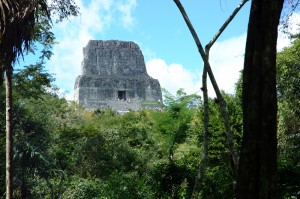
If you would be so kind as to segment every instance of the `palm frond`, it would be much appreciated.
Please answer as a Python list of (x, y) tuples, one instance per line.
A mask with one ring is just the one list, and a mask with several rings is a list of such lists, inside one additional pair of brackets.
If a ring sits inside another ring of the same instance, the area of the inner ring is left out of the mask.
[(48, 9), (47, 2), (44, 0), (0, 0), (0, 17), (1, 15), (0, 24), (0, 62), (5, 63), (11, 63), (15, 62), (18, 57), (23, 56), (23, 52), (29, 50), (30, 46), (33, 41), (34, 32), (36, 23), (38, 15), (42, 12), (50, 21), (50, 15)]

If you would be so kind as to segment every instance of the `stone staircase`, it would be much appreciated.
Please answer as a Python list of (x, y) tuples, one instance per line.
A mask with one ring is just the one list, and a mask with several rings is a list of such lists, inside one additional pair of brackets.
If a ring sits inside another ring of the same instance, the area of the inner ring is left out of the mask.
[(130, 101), (131, 102), (121, 100), (117, 100), (115, 101), (109, 101), (107, 104), (109, 108), (111, 108), (119, 113), (125, 113), (130, 111), (128, 110), (132, 110), (136, 111), (143, 108), (142, 107), (139, 103), (140, 102)]
[(130, 110), (137, 111), (141, 109), (148, 109), (157, 110), (161, 111), (162, 109), (161, 105), (153, 103), (148, 103), (144, 101), (133, 100), (129, 101), (123, 100), (109, 100), (111, 101), (101, 102), (96, 102), (94, 103), (90, 102), (90, 104), (94, 105), (92, 106), (93, 108), (91, 110), (108, 108), (113, 109), (111, 110), (118, 112), (116, 113), (123, 114), (129, 112)]

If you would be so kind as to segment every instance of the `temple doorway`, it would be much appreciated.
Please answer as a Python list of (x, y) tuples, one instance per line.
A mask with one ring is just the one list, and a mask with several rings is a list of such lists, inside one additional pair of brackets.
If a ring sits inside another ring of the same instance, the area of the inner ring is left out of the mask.
[(126, 91), (118, 91), (118, 99), (121, 100), (125, 100), (126, 102)]

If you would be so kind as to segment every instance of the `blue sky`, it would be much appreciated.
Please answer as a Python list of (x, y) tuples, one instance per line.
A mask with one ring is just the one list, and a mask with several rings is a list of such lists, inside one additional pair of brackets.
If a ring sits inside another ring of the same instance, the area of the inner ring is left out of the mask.
[[(193, 39), (180, 13), (173, 0), (74, 0), (80, 8), (80, 15), (58, 24), (53, 25), (58, 44), (54, 48), (54, 55), (45, 68), (57, 78), (55, 83), (66, 98), (73, 100), (73, 89), (75, 78), (81, 73), (82, 49), (90, 39), (108, 40), (112, 39), (136, 42), (140, 47), (144, 55), (147, 69), (149, 75), (159, 80), (162, 87), (174, 93), (180, 88), (184, 88), (189, 93), (198, 93), (201, 86), (201, 76), (203, 64)], [(233, 92), (235, 83), (243, 66), (243, 58), (250, 5), (250, 0), (240, 11), (211, 49), (210, 62), (220, 88), (228, 92)], [(240, 2), (240, 0), (213, 0), (209, 1), (189, 0), (181, 0), (194, 26), (203, 45), (209, 41)], [(288, 40), (284, 38), (279, 42), (282, 47), (288, 44)], [(213, 89), (209, 85), (209, 94), (213, 95)]]

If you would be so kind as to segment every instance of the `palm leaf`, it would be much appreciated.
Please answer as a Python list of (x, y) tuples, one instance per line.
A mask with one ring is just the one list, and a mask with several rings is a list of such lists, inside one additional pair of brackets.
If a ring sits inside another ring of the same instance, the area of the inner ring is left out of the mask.
[(0, 0), (0, 14), (1, 18), (0, 23), (0, 62), (5, 63), (11, 63), (15, 62), (18, 57), (21, 56), (23, 57), (23, 52), (29, 50), (31, 45), (33, 41), (34, 31), (37, 20), (37, 16), (42, 12), (50, 21), (50, 14), (48, 10), (47, 2), (44, 0)]

